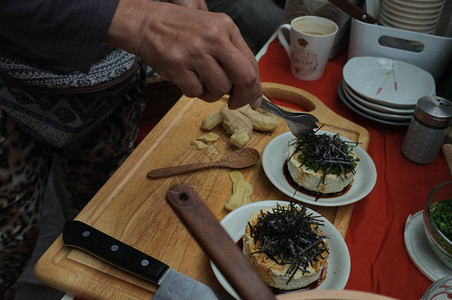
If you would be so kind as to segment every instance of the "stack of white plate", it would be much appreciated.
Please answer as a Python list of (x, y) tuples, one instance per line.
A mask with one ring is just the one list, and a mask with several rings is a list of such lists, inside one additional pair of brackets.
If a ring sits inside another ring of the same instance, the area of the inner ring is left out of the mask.
[(339, 95), (343, 102), (354, 111), (368, 118), (378, 122), (396, 125), (409, 125), (413, 113), (418, 99), (424, 96), (432, 96), (436, 94), (435, 82), (433, 76), (427, 72), (414, 65), (397, 60), (379, 57), (354, 57), (347, 62), (343, 69), (343, 80), (340, 84), (338, 89)]
[(442, 11), (444, 6), (445, 0), (383, 0), (380, 8), (379, 21), (386, 26), (428, 34), (434, 34), (437, 24), (440, 19)]

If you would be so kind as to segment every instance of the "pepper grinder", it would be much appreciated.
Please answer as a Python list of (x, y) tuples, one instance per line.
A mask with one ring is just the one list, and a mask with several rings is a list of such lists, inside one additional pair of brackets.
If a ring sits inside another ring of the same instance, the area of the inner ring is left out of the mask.
[(433, 162), (440, 150), (442, 144), (448, 131), (448, 128), (452, 120), (452, 102), (444, 98), (436, 96), (424, 96), (419, 99), (417, 103), (404, 141), (401, 150), (403, 155), (412, 162), (420, 164), (428, 164)]

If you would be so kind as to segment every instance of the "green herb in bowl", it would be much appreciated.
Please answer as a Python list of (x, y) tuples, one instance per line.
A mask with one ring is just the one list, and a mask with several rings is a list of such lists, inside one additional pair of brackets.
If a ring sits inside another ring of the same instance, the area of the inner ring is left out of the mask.
[(448, 198), (450, 199), (442, 200), (437, 202), (432, 205), (431, 214), (433, 220), (438, 228), (445, 237), (451, 241), (452, 241), (452, 198)]

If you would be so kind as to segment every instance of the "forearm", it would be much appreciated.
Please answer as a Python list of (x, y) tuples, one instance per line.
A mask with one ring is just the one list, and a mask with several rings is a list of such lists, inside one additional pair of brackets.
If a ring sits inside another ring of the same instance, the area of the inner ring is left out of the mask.
[(231, 93), (230, 102), (230, 108), (237, 108), (260, 98), (262, 91), (259, 79), (257, 63), (251, 51), (243, 39), (239, 30), (230, 17), (222, 13), (214, 13), (197, 9), (184, 7), (170, 3), (142, 0), (119, 0), (118, 6), (111, 23), (105, 42), (123, 49), (140, 57), (163, 77), (173, 82), (189, 97), (198, 97), (207, 101), (215, 101), (227, 93)]
[(150, 9), (154, 12), (153, 1), (144, 0), (119, 0), (117, 8), (112, 20), (104, 41), (107, 44), (113, 45), (132, 53), (136, 53), (138, 51), (141, 40), (140, 34), (141, 29), (144, 25), (145, 20), (142, 12)]

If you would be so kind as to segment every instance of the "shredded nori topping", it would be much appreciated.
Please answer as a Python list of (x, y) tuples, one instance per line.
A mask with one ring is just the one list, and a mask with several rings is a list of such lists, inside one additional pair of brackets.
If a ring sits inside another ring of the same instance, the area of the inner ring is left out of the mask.
[(282, 265), (291, 264), (286, 273), (289, 277), (287, 284), (292, 278), (299, 268), (304, 274), (311, 263), (323, 258), (322, 253), (328, 250), (324, 241), (325, 236), (319, 234), (316, 230), (319, 226), (323, 226), (323, 222), (320, 218), (307, 213), (307, 207), (291, 203), (289, 207), (278, 205), (267, 212), (262, 210), (257, 222), (253, 227), (249, 222), (250, 234), (259, 250), (253, 253), (264, 253), (277, 264)]
[(327, 175), (330, 174), (336, 175), (347, 179), (347, 173), (355, 174), (358, 161), (359, 163), (359, 158), (353, 155), (353, 147), (358, 145), (359, 143), (343, 141), (338, 133), (332, 136), (324, 133), (322, 134), (316, 134), (316, 132), (312, 132), (296, 139), (292, 144), (294, 145), (296, 150), (293, 154), (298, 153), (298, 158), (302, 165), (317, 172), (319, 171), (323, 171), (322, 177), (319, 183), (323, 183)]

